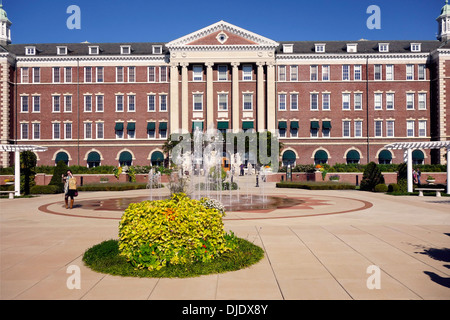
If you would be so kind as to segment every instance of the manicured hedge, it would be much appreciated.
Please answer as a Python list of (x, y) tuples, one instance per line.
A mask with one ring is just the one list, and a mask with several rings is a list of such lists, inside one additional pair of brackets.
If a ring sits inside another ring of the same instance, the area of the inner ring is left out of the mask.
[(60, 189), (58, 186), (52, 185), (35, 185), (30, 189), (30, 193), (33, 194), (55, 194), (60, 193)]
[(354, 185), (345, 183), (329, 182), (280, 182), (276, 184), (277, 189), (278, 188), (288, 188), (314, 190), (353, 190), (356, 188)]
[(95, 184), (89, 184), (82, 186), (80, 186), (76, 189), (79, 191), (124, 191), (128, 190), (145, 189), (147, 185), (146, 183), (97, 183)]

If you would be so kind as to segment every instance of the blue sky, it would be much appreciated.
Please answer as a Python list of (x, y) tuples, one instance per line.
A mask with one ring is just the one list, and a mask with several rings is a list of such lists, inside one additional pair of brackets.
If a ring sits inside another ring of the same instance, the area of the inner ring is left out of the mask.
[[(74, 43), (86, 41), (92, 42), (168, 42), (221, 20), (223, 20), (276, 41), (329, 40), (358, 40), (362, 38), (373, 40), (436, 40), (437, 19), (445, 0), (277, 0), (198, 0), (172, 0), (168, 1), (156, 0), (3, 0), (3, 6), (13, 24), (11, 30), (13, 43)], [(365, 24), (370, 15), (365, 12), (370, 5), (378, 5), (381, 10), (381, 29), (369, 30)], [(71, 15), (65, 12), (70, 5), (78, 5), (81, 10), (81, 30), (67, 29), (66, 22)]]

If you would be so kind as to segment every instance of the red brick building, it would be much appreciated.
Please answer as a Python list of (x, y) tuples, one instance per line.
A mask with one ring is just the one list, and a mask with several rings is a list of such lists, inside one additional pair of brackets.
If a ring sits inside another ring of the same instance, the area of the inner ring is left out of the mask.
[[(10, 31), (11, 23), (0, 7), (0, 29), (1, 143), (33, 144), (48, 147), (48, 151), (38, 154), (38, 165), (52, 165), (59, 160), (66, 160), (69, 165), (117, 165), (121, 163), (140, 165), (160, 163), (165, 156), (161, 147), (172, 132), (191, 132), (195, 127), (237, 131), (249, 129), (277, 131), (284, 146), (279, 159), (284, 163), (306, 164), (311, 163), (403, 163), (403, 152), (384, 150), (384, 146), (392, 142), (449, 140), (449, 118), (448, 105), (450, 62), (450, 5), (445, 4), (438, 19), (439, 36), (437, 41), (302, 41), (278, 42), (222, 21), (167, 43), (125, 43), (11, 44)], [(444, 153), (416, 150), (412, 156), (417, 163), (445, 163)], [(3, 153), (0, 165), (8, 167), (11, 163), (8, 154)]]

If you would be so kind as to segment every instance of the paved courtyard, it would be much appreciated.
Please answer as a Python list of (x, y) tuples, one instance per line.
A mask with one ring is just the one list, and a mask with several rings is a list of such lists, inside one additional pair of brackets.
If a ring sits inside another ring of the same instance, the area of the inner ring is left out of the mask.
[[(81, 192), (72, 210), (63, 209), (63, 195), (49, 195), (25, 199), (0, 199), (0, 299), (77, 299), (224, 300), (238, 300), (361, 299), (450, 299), (450, 197), (397, 197), (380, 194), (355, 191), (312, 191), (274, 188), (274, 184), (266, 183), (263, 189), (267, 194), (302, 199), (302, 204), (271, 210), (255, 210), (251, 212), (231, 212), (225, 218), (226, 228), (262, 247), (266, 253), (264, 259), (257, 264), (239, 271), (184, 279), (150, 279), (119, 277), (96, 273), (83, 265), (82, 256), (86, 249), (105, 240), (117, 238), (120, 212), (87, 209), (81, 205), (83, 201), (112, 198), (144, 196), (148, 195), (148, 190), (117, 192)], [(67, 284), (73, 265), (80, 268), (81, 288), (68, 289)], [(261, 188), (251, 188), (250, 193), (261, 194)]]

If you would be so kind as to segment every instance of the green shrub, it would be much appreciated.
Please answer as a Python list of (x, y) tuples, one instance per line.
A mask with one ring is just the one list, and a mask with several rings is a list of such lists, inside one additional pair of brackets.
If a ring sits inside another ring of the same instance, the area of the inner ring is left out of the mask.
[(64, 183), (62, 179), (62, 176), (66, 174), (68, 170), (68, 167), (65, 162), (61, 160), (61, 161), (58, 162), (56, 167), (55, 167), (53, 175), (49, 185), (53, 185), (58, 187), (59, 192), (63, 192), (64, 190)]
[(96, 183), (92, 184), (87, 184), (82, 186), (78, 186), (77, 189), (79, 191), (125, 191), (130, 190), (145, 189), (147, 185), (145, 184), (147, 183)]
[(360, 190), (367, 191), (373, 191), (375, 190), (375, 186), (379, 184), (384, 184), (385, 182), (383, 175), (382, 175), (380, 170), (375, 162), (370, 162), (367, 166), (363, 174), (363, 177), (360, 186)]
[(59, 187), (54, 185), (35, 185), (30, 189), (30, 193), (33, 194), (55, 194), (60, 192)]
[(388, 192), (391, 193), (396, 192), (400, 192), (400, 187), (399, 185), (395, 183), (390, 183), (392, 184), (389, 184), (388, 188)]
[(170, 199), (154, 201), (144, 201), (140, 203), (133, 203), (126, 209), (119, 225), (119, 246), (120, 254), (125, 257), (135, 267), (141, 269), (157, 270), (168, 265), (174, 265), (198, 262), (208, 262), (218, 257), (224, 253), (233, 250), (235, 246), (236, 238), (233, 234), (229, 235), (224, 230), (222, 219), (223, 214), (204, 200), (195, 200), (188, 198), (184, 193), (172, 195)]
[(374, 191), (377, 192), (382, 192), (384, 193), (388, 191), (388, 186), (385, 184), (378, 184), (377, 186), (376, 184)]
[(354, 185), (346, 183), (324, 182), (280, 182), (276, 184), (277, 189), (278, 188), (294, 188), (298, 189), (317, 190), (353, 190), (356, 188)]

